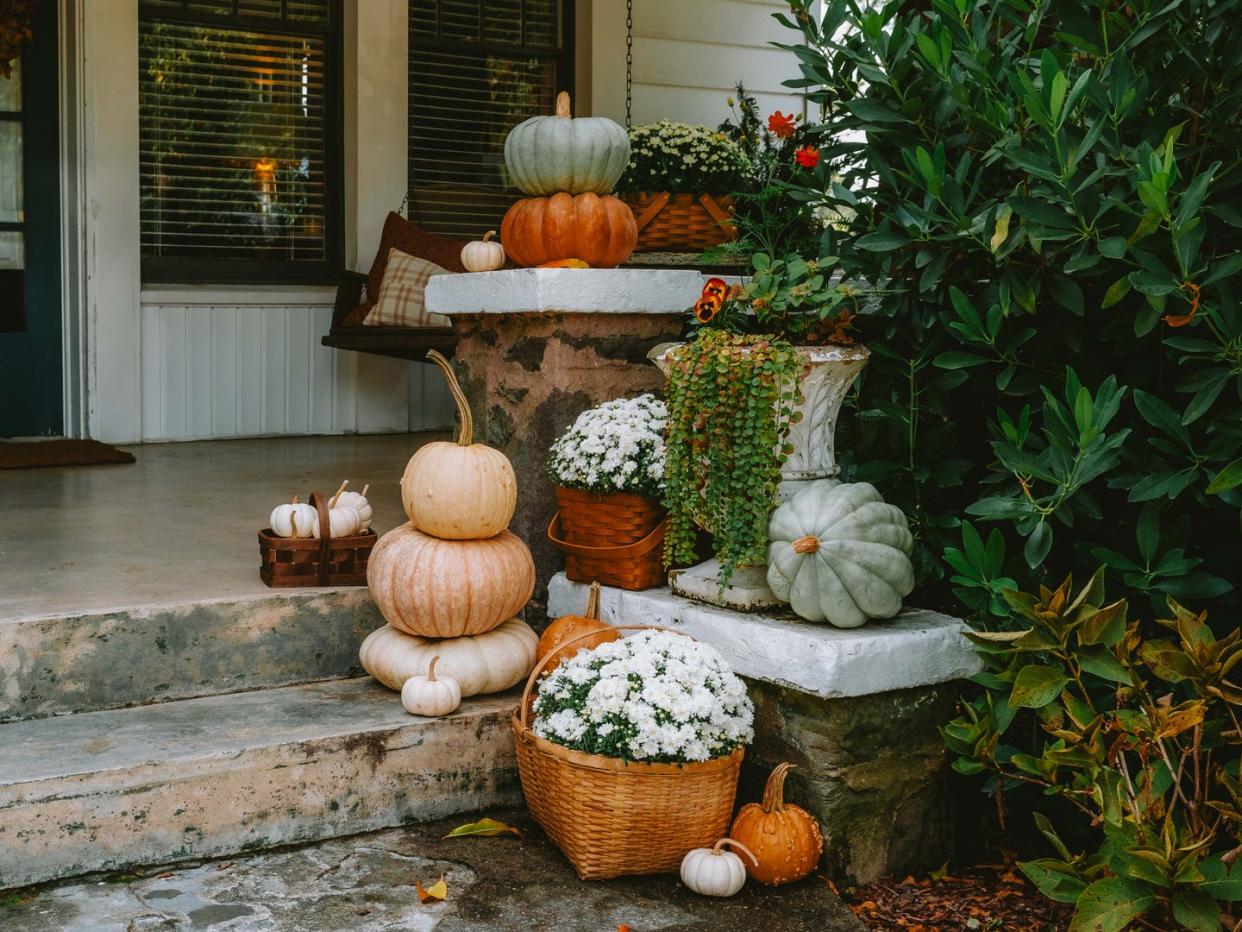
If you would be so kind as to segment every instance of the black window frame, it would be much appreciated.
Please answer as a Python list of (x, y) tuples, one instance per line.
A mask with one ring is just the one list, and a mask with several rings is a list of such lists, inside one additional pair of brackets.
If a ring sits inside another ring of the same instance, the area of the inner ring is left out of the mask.
[[(411, 98), (406, 107), (412, 112), (413, 106), (415, 56), (420, 51), (447, 53), (476, 52), (480, 54), (507, 57), (534, 57), (553, 61), (555, 65), (555, 93), (566, 90), (573, 99), (575, 93), (576, 42), (575, 19), (575, 0), (557, 0), (560, 49), (484, 42), (480, 26), (480, 41), (469, 41), (454, 37), (441, 37), (441, 24), (437, 16), (435, 39), (415, 35), (414, 0), (407, 0), (409, 14), (407, 84)], [(417, 187), (414, 170), (416, 154), (412, 139), (414, 134), (413, 113), (409, 112), (407, 130), (407, 190), (408, 216), (431, 232), (443, 232), (417, 215)], [(488, 0), (476, 0), (480, 25), (486, 13)], [(526, 195), (513, 188), (515, 202)], [(523, 2), (521, 24), (525, 28), (525, 6)]]
[(344, 266), (344, 75), (343, 0), (329, 0), (329, 22), (286, 19), (283, 1), (281, 18), (241, 15), (238, 0), (231, 0), (232, 14), (222, 15), (189, 7), (190, 0), (182, 0), (179, 8), (139, 0), (139, 18), (187, 24), (263, 32), (275, 35), (324, 36), (324, 132), (324, 256), (323, 260), (253, 259), (174, 256), (148, 256), (140, 254), (141, 284), (286, 284), (307, 285), (336, 284)]

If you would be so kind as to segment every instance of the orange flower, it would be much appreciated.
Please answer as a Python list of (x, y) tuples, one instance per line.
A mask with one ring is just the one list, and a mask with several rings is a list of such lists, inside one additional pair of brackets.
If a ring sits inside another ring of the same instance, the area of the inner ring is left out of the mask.
[(767, 124), (768, 130), (778, 138), (784, 139), (792, 136), (795, 131), (795, 118), (793, 114), (785, 115), (778, 110), (769, 116)]
[(1200, 288), (1195, 282), (1186, 281), (1181, 284), (1181, 289), (1191, 294), (1191, 303), (1189, 313), (1182, 315), (1164, 315), (1162, 319), (1169, 327), (1178, 328), (1188, 325), (1196, 316), (1201, 302)]
[(695, 316), (700, 324), (707, 324), (718, 314), (723, 304), (722, 298), (704, 296), (697, 301), (694, 307)]
[(820, 155), (818, 147), (811, 145), (806, 145), (795, 151), (795, 160), (797, 164), (805, 168), (812, 169), (816, 167), (820, 160)]

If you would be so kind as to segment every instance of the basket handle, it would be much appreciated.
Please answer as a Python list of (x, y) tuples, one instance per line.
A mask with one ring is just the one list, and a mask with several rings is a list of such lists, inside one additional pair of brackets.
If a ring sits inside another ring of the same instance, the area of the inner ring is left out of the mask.
[(637, 227), (640, 233), (650, 224), (655, 217), (667, 204), (670, 198), (669, 192), (660, 192), (641, 214), (636, 217)]
[[(582, 633), (562, 643), (539, 660), (529, 675), (524, 689), (518, 713), (519, 723), (525, 731), (528, 727), (528, 713), (531, 703), (531, 695), (539, 675), (555, 655), (582, 640), (598, 636), (601, 632), (596, 630)], [(646, 625), (610, 625), (612, 631), (639, 631), (644, 630), (665, 631), (687, 637), (689, 636), (665, 627)]]
[(560, 514), (559, 509), (553, 516), (548, 526), (547, 535), (550, 541), (564, 552), (575, 556), (586, 557), (606, 556), (620, 558), (646, 552), (648, 543), (655, 537), (664, 533), (668, 522), (668, 517), (661, 520), (645, 537), (633, 543), (615, 547), (593, 547), (569, 542), (560, 538)]
[(320, 528), (320, 543), (317, 567), (318, 577), (318, 585), (322, 587), (329, 584), (331, 548), (331, 532), (329, 511), (324, 497), (321, 492), (313, 491), (310, 497), (310, 504), (317, 509)]

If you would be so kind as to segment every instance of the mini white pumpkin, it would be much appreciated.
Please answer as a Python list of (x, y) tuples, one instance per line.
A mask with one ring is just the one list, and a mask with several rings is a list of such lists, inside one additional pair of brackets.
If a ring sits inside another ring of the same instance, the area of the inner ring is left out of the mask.
[(737, 893), (743, 886), (747, 877), (745, 864), (737, 854), (723, 850), (722, 846), (730, 845), (742, 851), (757, 865), (758, 859), (745, 845), (730, 838), (722, 838), (711, 848), (694, 849), (686, 854), (681, 864), (680, 873), (682, 881), (690, 890), (701, 895), (719, 897), (728, 897)]
[(311, 505), (298, 502), (298, 496), (294, 495), (289, 504), (277, 506), (269, 515), (269, 527), (276, 536), (284, 538), (308, 538), (313, 536), (315, 526), (317, 526), (317, 511)]
[(401, 690), (401, 700), (404, 708), (411, 714), (429, 717), (438, 717), (446, 715), (458, 708), (462, 699), (461, 689), (456, 680), (447, 676), (436, 677), (436, 667), (439, 660), (439, 655), (432, 657), (425, 676), (415, 676), (407, 679)]
[[(352, 508), (340, 506), (329, 509), (329, 522), (330, 538), (340, 538), (354, 535), (360, 532), (360, 515)], [(318, 514), (316, 514), (312, 528), (312, 536), (317, 539), (321, 537), (321, 529)]]
[(466, 270), (470, 272), (481, 272), (501, 269), (505, 262), (505, 252), (501, 243), (492, 240), (497, 231), (489, 230), (484, 235), (482, 240), (469, 242), (461, 249), (461, 261)]
[(359, 520), (358, 532), (365, 531), (371, 527), (373, 515), (373, 510), (366, 496), (370, 488), (367, 484), (361, 493), (343, 490), (338, 493), (333, 504), (334, 506), (351, 508), (357, 513)]
[(522, 620), (512, 617), (493, 630), (479, 635), (448, 638), (430, 638), (404, 633), (389, 624), (372, 632), (363, 642), (359, 651), (359, 663), (372, 676), (390, 689), (400, 690), (407, 680), (425, 670), (431, 656), (440, 656), (439, 670), (457, 681), (463, 697), (505, 691), (525, 679), (535, 663), (538, 635)]
[(903, 598), (914, 588), (914, 574), (909, 555), (913, 542), (904, 514), (895, 506), (885, 503), (876, 489), (868, 483), (843, 483), (828, 479), (814, 482), (775, 510), (770, 521), (768, 582), (777, 596), (789, 602), (794, 612), (808, 621), (826, 621), (839, 628), (856, 628), (872, 618), (889, 618), (900, 612)]

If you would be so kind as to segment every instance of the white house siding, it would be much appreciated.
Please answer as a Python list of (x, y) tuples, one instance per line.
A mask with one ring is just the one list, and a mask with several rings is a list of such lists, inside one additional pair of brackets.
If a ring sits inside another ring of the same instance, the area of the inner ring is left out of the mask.
[[(757, 99), (764, 114), (776, 110), (803, 112), (802, 99), (780, 85), (783, 80), (799, 76), (793, 54), (770, 46), (771, 40), (791, 41), (795, 34), (775, 21), (770, 14), (789, 9), (784, 0), (633, 0), (633, 122), (643, 123), (665, 118), (694, 124), (715, 125), (729, 116), (727, 101), (739, 79)], [(625, 3), (621, 0), (597, 0), (592, 11), (592, 112), (622, 121), (625, 113)]]

